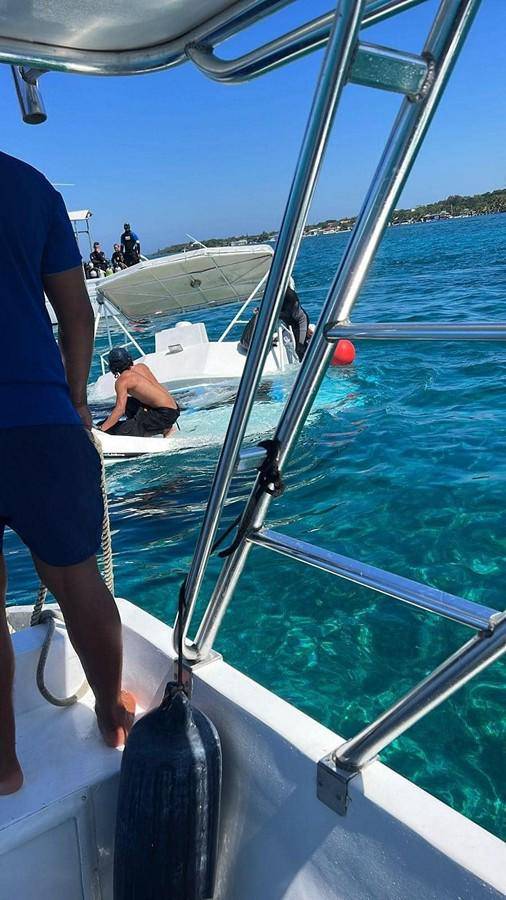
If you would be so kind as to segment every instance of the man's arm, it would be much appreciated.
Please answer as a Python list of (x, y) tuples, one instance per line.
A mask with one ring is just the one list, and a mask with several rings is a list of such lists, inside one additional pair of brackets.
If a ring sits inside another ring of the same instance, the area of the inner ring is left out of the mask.
[(59, 326), (58, 337), (72, 402), (86, 428), (92, 428), (91, 415), (87, 406), (87, 385), (94, 343), (94, 318), (83, 275), (82, 267), (79, 266), (60, 273), (43, 276), (44, 288), (47, 296), (55, 311)]
[(103, 431), (107, 431), (116, 424), (125, 412), (127, 403), (128, 395), (126, 380), (120, 376), (117, 380), (115, 386), (117, 399), (115, 407), (109, 416), (99, 428)]

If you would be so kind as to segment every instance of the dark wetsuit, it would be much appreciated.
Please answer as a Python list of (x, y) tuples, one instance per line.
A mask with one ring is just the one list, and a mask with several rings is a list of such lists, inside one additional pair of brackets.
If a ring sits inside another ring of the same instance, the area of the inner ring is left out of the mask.
[(111, 260), (113, 267), (120, 268), (120, 269), (125, 267), (125, 262), (123, 253), (121, 251), (115, 251), (113, 252)]
[(126, 421), (121, 421), (107, 430), (109, 434), (126, 436), (149, 437), (166, 432), (175, 424), (180, 414), (180, 408), (161, 407), (157, 408), (144, 406), (137, 399), (129, 397), (126, 406)]
[(108, 267), (108, 262), (105, 256), (104, 251), (98, 251), (94, 250), (90, 255), (91, 262), (95, 269), (98, 269), (105, 272)]
[(124, 255), (124, 261), (127, 267), (129, 267), (138, 263), (140, 259), (140, 245), (138, 237), (133, 231), (127, 232), (125, 231), (121, 236), (121, 240), (120, 240)]
[(301, 361), (307, 348), (309, 319), (308, 315), (301, 305), (297, 293), (289, 287), (286, 291), (281, 311), (280, 318), (283, 323), (292, 330), (296, 344), (296, 354)]

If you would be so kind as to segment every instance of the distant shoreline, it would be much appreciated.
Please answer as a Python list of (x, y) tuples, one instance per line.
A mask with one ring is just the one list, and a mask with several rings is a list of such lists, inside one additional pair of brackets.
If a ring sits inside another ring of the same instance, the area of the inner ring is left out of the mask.
[[(493, 191), (471, 196), (451, 195), (442, 200), (408, 209), (399, 209), (394, 211), (389, 222), (390, 227), (412, 224), (421, 224), (434, 221), (465, 218), (506, 212), (506, 187)], [(211, 237), (202, 242), (207, 247), (232, 246), (243, 246), (247, 244), (258, 244), (276, 241), (278, 235), (277, 231), (264, 231), (258, 234), (245, 234), (219, 238)], [(352, 231), (357, 216), (338, 219), (329, 219), (304, 227), (303, 237), (326, 235)], [(172, 245), (159, 249), (154, 253), (150, 254), (151, 258), (194, 249), (196, 245), (193, 241)]]

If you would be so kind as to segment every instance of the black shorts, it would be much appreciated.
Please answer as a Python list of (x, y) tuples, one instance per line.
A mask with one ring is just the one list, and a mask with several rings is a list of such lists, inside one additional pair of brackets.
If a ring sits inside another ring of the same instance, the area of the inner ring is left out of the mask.
[(81, 425), (46, 425), (6, 428), (0, 429), (0, 553), (5, 525), (11, 527), (32, 552), (44, 562), (52, 566), (64, 567), (81, 563), (97, 553), (100, 547), (104, 511), (101, 487), (101, 467), (99, 455), (87, 431)]
[(180, 413), (178, 405), (176, 408), (146, 408), (140, 407), (134, 415), (126, 420), (119, 422), (114, 426), (107, 430), (109, 434), (126, 436), (147, 437), (163, 433), (171, 429), (179, 417)]

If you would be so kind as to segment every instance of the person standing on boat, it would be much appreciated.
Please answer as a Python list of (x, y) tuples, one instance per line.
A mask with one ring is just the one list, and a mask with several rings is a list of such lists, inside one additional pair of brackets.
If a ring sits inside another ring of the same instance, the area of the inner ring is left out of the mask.
[[(38, 170), (0, 152), (0, 181), (2, 185), (0, 274), (2, 287), (0, 310), (0, 587), (0, 796), (19, 790), (24, 778), (16, 753), (14, 712), (12, 697), (14, 658), (5, 611), (7, 576), (1, 541), (5, 525), (13, 529), (30, 550), (39, 577), (60, 604), (70, 635), (95, 696), (98, 724), (105, 742), (113, 748), (124, 742), (133, 721), (134, 697), (121, 691), (122, 665), (122, 633), (118, 609), (98, 570), (95, 556), (100, 546), (103, 514), (100, 458), (90, 436), (91, 418), (87, 405), (86, 390), (93, 345), (93, 313), (85, 285), (81, 257), (62, 197)], [(55, 312), (59, 327), (60, 354), (45, 305), (44, 290)]]
[(124, 223), (124, 231), (121, 237), (121, 250), (124, 256), (124, 261), (127, 267), (129, 267), (138, 263), (140, 259), (140, 242), (138, 237), (135, 232), (132, 231), (129, 223)]
[(291, 277), (289, 285), (286, 291), (281, 310), (280, 318), (283, 323), (292, 330), (294, 336), (296, 347), (296, 352), (300, 362), (306, 351), (309, 338), (309, 317), (307, 313), (301, 305), (298, 295), (295, 290), (295, 283)]
[[(160, 384), (147, 365), (143, 363), (134, 364), (132, 357), (125, 348), (113, 348), (108, 355), (109, 367), (116, 380), (115, 387), (117, 399), (114, 409), (106, 420), (99, 426), (102, 431), (117, 435), (143, 437), (149, 437), (159, 434), (169, 437), (180, 414), (180, 408), (170, 393)], [(123, 415), (127, 417), (125, 421), (120, 421)]]

